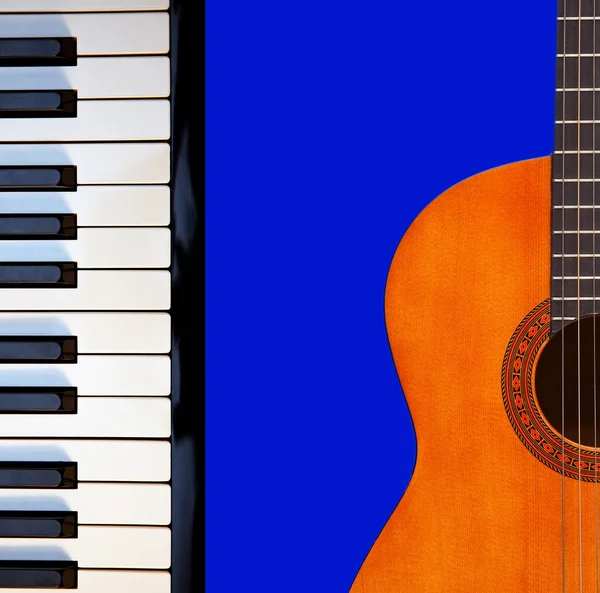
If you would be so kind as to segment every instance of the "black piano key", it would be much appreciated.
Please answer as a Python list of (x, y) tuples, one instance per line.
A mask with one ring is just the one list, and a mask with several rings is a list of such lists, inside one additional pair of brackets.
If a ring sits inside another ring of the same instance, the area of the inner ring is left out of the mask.
[(49, 90), (47, 91), (0, 91), (0, 118), (68, 118), (77, 116), (77, 90)]
[(0, 263), (0, 288), (76, 288), (77, 284), (77, 264), (73, 262), (50, 263), (46, 262), (24, 262), (22, 263)]
[(77, 413), (77, 389), (73, 387), (0, 387), (0, 414), (9, 413), (30, 414), (49, 413)]
[(77, 218), (75, 214), (0, 214), (0, 239), (16, 240), (59, 239), (63, 240), (68, 239), (76, 239), (77, 235)]
[(29, 166), (21, 165), (7, 166), (0, 166), (0, 191), (76, 191), (77, 187), (77, 182), (76, 167), (71, 165)]
[(14, 335), (4, 336), (0, 335), (0, 363), (75, 363), (77, 359), (77, 336), (18, 336)]
[(59, 489), (77, 489), (77, 462), (26, 462), (16, 461), (14, 462), (0, 462), (0, 488), (12, 488)]
[(74, 561), (6, 561), (0, 561), (0, 588), (73, 589), (77, 589), (77, 579), (78, 563)]
[(58, 512), (52, 511), (0, 511), (0, 538), (20, 537), (25, 538), (77, 538), (77, 513), (73, 511)]
[(73, 66), (77, 64), (77, 43), (76, 38), (66, 37), (51, 37), (49, 38), (8, 38), (0, 39), (0, 66)]

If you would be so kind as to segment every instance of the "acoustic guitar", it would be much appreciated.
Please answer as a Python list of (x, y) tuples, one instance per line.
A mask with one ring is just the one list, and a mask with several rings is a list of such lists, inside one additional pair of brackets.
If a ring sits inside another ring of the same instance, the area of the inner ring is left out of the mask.
[(386, 324), (394, 361), (413, 420), (417, 441), (416, 465), (408, 488), (358, 572), (350, 593), (599, 593), (600, 587), (600, 122), (600, 50), (600, 0), (559, 0), (555, 154), (498, 168), (465, 180), (433, 201), (419, 216), (401, 240), (389, 272), (385, 298)]

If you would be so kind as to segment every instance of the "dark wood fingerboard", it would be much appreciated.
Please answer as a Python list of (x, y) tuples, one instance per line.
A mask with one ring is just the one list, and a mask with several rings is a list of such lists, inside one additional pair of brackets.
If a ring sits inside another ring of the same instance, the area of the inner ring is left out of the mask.
[(600, 89), (600, 61), (595, 55), (600, 53), (600, 0), (559, 0), (557, 43), (555, 149), (553, 158), (552, 213), (551, 311), (552, 315), (552, 335), (575, 319), (600, 312), (600, 180), (600, 138)]

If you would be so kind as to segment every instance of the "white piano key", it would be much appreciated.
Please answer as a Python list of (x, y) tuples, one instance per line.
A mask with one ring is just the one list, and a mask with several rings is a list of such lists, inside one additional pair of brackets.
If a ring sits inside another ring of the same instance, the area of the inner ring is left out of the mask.
[(171, 404), (169, 398), (121, 397), (84, 397), (77, 399), (77, 413), (41, 414), (0, 414), (0, 433), (3, 438), (130, 438), (170, 438)]
[(70, 118), (0, 118), (0, 138), (5, 142), (38, 142), (105, 141), (168, 140), (170, 136), (170, 101), (162, 99), (158, 100), (137, 100), (77, 101), (77, 116)]
[(170, 230), (166, 228), (80, 228), (77, 232), (77, 238), (68, 240), (0, 240), (0, 262), (55, 262), (76, 261), (79, 269), (92, 268), (167, 268), (170, 264)]
[(0, 214), (46, 213), (51, 214), (76, 213), (78, 226), (128, 226), (167, 226), (170, 221), (170, 187), (162, 185), (148, 185), (144, 186), (79, 186), (75, 192), (0, 192)]
[[(78, 570), (78, 580), (77, 593), (171, 593), (171, 584), (170, 573), (166, 571), (108, 570)], [(17, 593), (40, 593), (41, 589), (30, 589), (20, 588)], [(15, 593), (15, 589), (0, 588), (0, 593)]]
[(170, 315), (163, 313), (152, 313), (138, 312), (136, 313), (0, 313), (0, 336), (77, 336), (77, 354), (168, 354), (171, 348), (171, 338)]
[[(0, 38), (77, 37), (77, 56), (94, 55), (163, 54), (169, 52), (169, 17), (167, 12), (157, 12), (134, 13), (54, 14), (8, 14), (0, 16)], [(19, 5), (21, 0), (15, 0)]]
[[(171, 593), (171, 584), (170, 573), (166, 571), (110, 570), (78, 570), (78, 577), (77, 593)], [(33, 589), (19, 588), (18, 593), (40, 593), (41, 589)], [(0, 588), (0, 593), (15, 593), (15, 589)]]
[(168, 97), (170, 93), (170, 61), (168, 57), (158, 56), (139, 57), (80, 58), (76, 66), (54, 67), (13, 67), (3, 68), (0, 78), (0, 90), (50, 90), (73, 89), (77, 90), (78, 99), (135, 98)]
[(166, 482), (170, 480), (171, 456), (170, 442), (166, 441), (144, 440), (86, 440), (0, 439), (0, 461), (7, 462), (15, 461), (32, 462), (62, 462), (73, 461), (77, 462), (78, 481), (103, 482)]
[(166, 143), (103, 143), (101, 144), (0, 144), (0, 166), (19, 165), (77, 165), (77, 184), (164, 184), (170, 181), (170, 146)]
[(104, 355), (82, 355), (77, 357), (77, 363), (57, 364), (33, 364), (25, 363), (0, 365), (0, 386), (6, 387), (25, 386), (37, 387), (42, 386), (62, 387), (75, 386), (80, 396), (168, 396), (171, 390), (171, 370), (170, 357), (163, 355), (118, 355), (114, 356)]
[(164, 10), (169, 9), (169, 0), (53, 0), (50, 2), (47, 0), (0, 0), (0, 12), (8, 13), (17, 12), (41, 12), (43, 13), (54, 12), (120, 11), (125, 10), (129, 11)]
[(145, 484), (103, 483), (85, 482), (78, 484), (77, 489), (59, 489), (50, 491), (46, 489), (0, 489), (0, 509), (4, 511), (77, 511), (79, 524), (118, 525), (169, 525), (171, 518), (171, 487), (166, 484)]
[(170, 309), (170, 273), (165, 270), (83, 270), (77, 272), (77, 288), (0, 288), (0, 311), (76, 311), (80, 310), (101, 311), (124, 310), (151, 310), (164, 311)]
[(0, 538), (0, 560), (76, 560), (81, 568), (127, 568), (166, 569), (170, 568), (171, 544), (171, 531), (168, 527), (117, 526), (113, 527), (97, 526), (79, 526), (77, 538)]

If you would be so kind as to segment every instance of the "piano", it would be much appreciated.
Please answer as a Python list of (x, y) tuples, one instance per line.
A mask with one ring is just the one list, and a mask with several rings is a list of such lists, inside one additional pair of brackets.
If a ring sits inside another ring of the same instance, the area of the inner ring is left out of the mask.
[(170, 7), (168, 0), (0, 0), (0, 592), (70, 589), (86, 593), (185, 593), (202, 587), (193, 569), (196, 550), (198, 443), (191, 423), (203, 395), (197, 376), (201, 351), (197, 334), (199, 298), (199, 211), (201, 179), (190, 163), (196, 140), (193, 110), (193, 72), (190, 49), (194, 45), (193, 8), (181, 1)]

